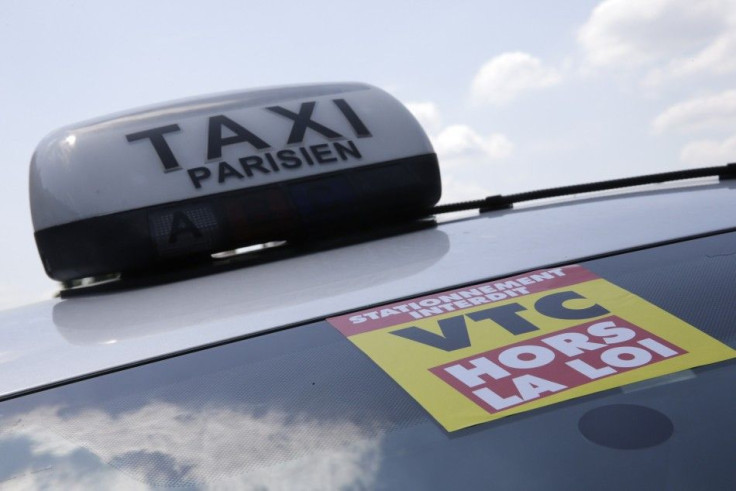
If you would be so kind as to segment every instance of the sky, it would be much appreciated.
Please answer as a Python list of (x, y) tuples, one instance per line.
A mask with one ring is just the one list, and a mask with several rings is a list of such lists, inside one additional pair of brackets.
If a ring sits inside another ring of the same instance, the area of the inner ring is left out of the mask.
[(284, 84), (345, 81), (363, 81), (385, 89), (407, 105), (426, 129), (439, 156), (443, 180), (443, 203), (528, 190), (736, 161), (736, 0), (616, 0), (567, 2), (531, 1), (399, 1), (344, 2), (161, 1), (130, 0), (125, 2), (4, 0), (0, 22), (0, 129), (4, 170), (0, 185), (0, 214), (4, 226), (0, 242), (0, 310), (48, 298), (59, 288), (44, 274), (34, 242), (28, 199), (28, 166), (35, 147), (44, 136), (58, 127), (114, 112), (185, 97)]

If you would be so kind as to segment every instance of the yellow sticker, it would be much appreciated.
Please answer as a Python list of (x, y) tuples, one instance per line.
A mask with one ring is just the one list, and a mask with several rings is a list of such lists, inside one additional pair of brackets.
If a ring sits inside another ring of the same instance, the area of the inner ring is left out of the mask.
[(736, 351), (665, 311), (576, 264), (479, 284), (328, 319), (330, 323), (344, 334), (420, 403), (446, 430), (451, 431), (623, 385), (736, 357)]

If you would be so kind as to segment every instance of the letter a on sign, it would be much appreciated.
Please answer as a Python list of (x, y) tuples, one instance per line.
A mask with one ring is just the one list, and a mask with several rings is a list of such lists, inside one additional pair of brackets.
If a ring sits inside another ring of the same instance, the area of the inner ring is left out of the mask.
[(202, 233), (185, 213), (181, 211), (178, 211), (173, 214), (171, 229), (169, 236), (169, 243), (172, 244), (177, 243), (181, 234), (185, 234), (194, 239), (200, 239), (204, 236)]

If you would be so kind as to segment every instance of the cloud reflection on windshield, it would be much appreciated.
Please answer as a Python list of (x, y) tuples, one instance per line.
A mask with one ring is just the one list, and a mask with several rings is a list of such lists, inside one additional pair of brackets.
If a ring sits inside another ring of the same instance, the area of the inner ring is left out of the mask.
[[(79, 487), (103, 487), (109, 489), (153, 486), (293, 488), (295, 483), (299, 489), (351, 488), (370, 488), (380, 467), (380, 445), (384, 431), (344, 421), (318, 421), (305, 416), (272, 410), (257, 416), (243, 407), (236, 409), (205, 406), (192, 410), (167, 402), (152, 401), (142, 407), (116, 416), (94, 408), (71, 413), (52, 406), (40, 406), (20, 417), (9, 418), (1, 424), (7, 429), (0, 434), (0, 445), (8, 449), (2, 455), (18, 455), (17, 461), (0, 463), (0, 481), (31, 488), (69, 489)], [(115, 473), (106, 463), (122, 472)]]

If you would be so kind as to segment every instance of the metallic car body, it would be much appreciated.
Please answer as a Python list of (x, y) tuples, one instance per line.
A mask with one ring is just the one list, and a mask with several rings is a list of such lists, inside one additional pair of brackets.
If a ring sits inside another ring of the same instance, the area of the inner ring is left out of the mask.
[(68, 380), (110, 370), (358, 308), (476, 281), (708, 233), (736, 228), (736, 217), (728, 211), (736, 208), (736, 194), (733, 183), (709, 181), (686, 186), (663, 185), (650, 187), (642, 191), (578, 198), (447, 221), (432, 228), (197, 278), (134, 290), (47, 301), (0, 313), (0, 371), (0, 396), (5, 397)]

